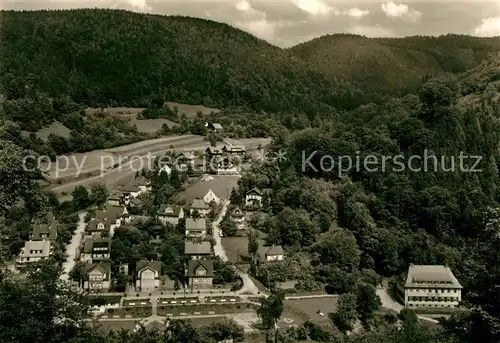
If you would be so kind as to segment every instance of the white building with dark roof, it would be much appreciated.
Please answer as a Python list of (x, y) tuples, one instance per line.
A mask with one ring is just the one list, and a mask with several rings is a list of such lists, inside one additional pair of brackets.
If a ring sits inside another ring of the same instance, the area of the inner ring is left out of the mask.
[(206, 226), (206, 222), (205, 218), (194, 219), (192, 218), (186, 218), (185, 229), (185, 235), (190, 238), (203, 238), (206, 236), (207, 232)]
[(48, 259), (52, 253), (52, 242), (48, 240), (42, 240), (40, 241), (26, 241), (24, 246), (21, 251), (18, 261), (20, 263), (28, 263)]
[(411, 264), (409, 268), (405, 286), (405, 306), (411, 308), (433, 308), (458, 307), (461, 300), (461, 293), (462, 287), (459, 282), (453, 274), (450, 268), (442, 265), (415, 265)]
[(164, 225), (168, 222), (175, 226), (176, 225), (177, 225), (180, 219), (184, 218), (185, 214), (184, 215), (184, 210), (181, 205), (161, 204), (159, 209), (157, 213), (157, 217), (159, 221), (163, 223)]
[(205, 259), (209, 258), (210, 255), (211, 257), (212, 250), (210, 242), (206, 241), (198, 242), (185, 241), (185, 247), (184, 254), (188, 256), (191, 259), (197, 260), (200, 259)]

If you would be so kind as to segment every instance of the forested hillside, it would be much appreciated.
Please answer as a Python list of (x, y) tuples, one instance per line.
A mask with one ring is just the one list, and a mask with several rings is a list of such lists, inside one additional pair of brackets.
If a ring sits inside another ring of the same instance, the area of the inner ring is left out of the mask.
[(483, 38), (455, 35), (449, 35), (437, 37), (420, 36), (401, 38), (369, 38), (346, 34), (335, 34), (317, 38), (291, 48), (289, 52), (308, 62), (316, 71), (336, 77), (340, 80), (347, 81), (366, 92), (378, 94), (391, 93), (397, 95), (403, 95), (409, 91), (415, 91), (422, 82), (432, 77), (442, 76), (448, 73), (461, 73), (473, 68), (486, 58), (490, 57), (500, 51), (500, 38)]
[(26, 96), (26, 86), (32, 83), (38, 91), (46, 93), (51, 97), (69, 96), (73, 101), (93, 107), (120, 105), (136, 107), (146, 107), (154, 94), (162, 93), (167, 100), (218, 107), (247, 106), (252, 109), (275, 112), (284, 111), (306, 111), (313, 107), (320, 108), (326, 104), (341, 105), (344, 89), (320, 74), (309, 70), (305, 62), (291, 59), (288, 53), (247, 33), (224, 24), (196, 18), (145, 15), (122, 11), (84, 9), (71, 11), (3, 12), (1, 35), (3, 40), (2, 91), (8, 100)]
[[(167, 100), (220, 108), (242, 107), (251, 112), (286, 113), (304, 113), (310, 117), (318, 114), (332, 114), (332, 108), (352, 109), (361, 104), (379, 100), (385, 95), (404, 94), (408, 91), (413, 91), (427, 78), (449, 72), (462, 72), (476, 65), (488, 55), (500, 50), (500, 43), (494, 39), (483, 39), (464, 36), (418, 37), (399, 39), (372, 39), (350, 35), (336, 35), (323, 37), (287, 50), (281, 49), (231, 26), (207, 20), (185, 17), (146, 15), (123, 11), (84, 9), (67, 11), (2, 12), (1, 34), (2, 38), (1, 92), (7, 100), (26, 99), (22, 104), (24, 117), (7, 111), (7, 115), (28, 128), (49, 124), (56, 119), (62, 121), (58, 113), (64, 110), (71, 110), (69, 100), (90, 107), (113, 106), (147, 107), (153, 98), (160, 96)], [(49, 97), (57, 105), (52, 112), (48, 110)]]

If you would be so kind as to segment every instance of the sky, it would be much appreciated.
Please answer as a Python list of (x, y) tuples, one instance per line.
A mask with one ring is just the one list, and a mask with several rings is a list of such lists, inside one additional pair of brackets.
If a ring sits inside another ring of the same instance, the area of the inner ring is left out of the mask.
[(397, 2), (389, 1), (345, 1), (341, 2), (322, 0), (276, 0), (272, 1), (240, 0), (107, 0), (2, 0), (2, 8), (6, 10), (66, 9), (77, 8), (104, 8), (123, 9), (140, 12), (168, 15), (183, 15), (204, 18), (227, 23), (246, 31), (273, 44), (283, 47), (289, 47), (326, 34), (349, 33), (364, 35), (370, 37), (399, 37), (415, 35), (438, 35), (450, 33), (465, 34), (480, 36), (500, 36), (500, 0), (490, 1), (462, 1), (458, 0), (412, 1)]

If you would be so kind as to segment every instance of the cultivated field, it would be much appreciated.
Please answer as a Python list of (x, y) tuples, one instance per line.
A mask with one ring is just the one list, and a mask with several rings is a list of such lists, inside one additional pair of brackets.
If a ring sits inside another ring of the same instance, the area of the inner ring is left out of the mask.
[(64, 183), (73, 181), (80, 178), (99, 175), (101, 171), (107, 170), (120, 164), (124, 164), (133, 156), (141, 156), (168, 151), (171, 147), (178, 148), (193, 146), (201, 146), (205, 147), (205, 141), (203, 136), (185, 135), (183, 136), (174, 136), (143, 141), (119, 147), (103, 150), (97, 150), (85, 153), (81, 153), (58, 157), (58, 164), (52, 163), (50, 168), (47, 173), (46, 179), (52, 183), (56, 183), (59, 180)]
[[(46, 178), (51, 181), (52, 185), (49, 189), (59, 196), (61, 200), (69, 200), (72, 198), (67, 195), (72, 192), (74, 188), (81, 185), (86, 187), (94, 183), (102, 183), (110, 190), (115, 189), (118, 185), (133, 180), (136, 171), (153, 163), (155, 155), (160, 155), (173, 150), (176, 152), (189, 151), (204, 151), (209, 145), (203, 136), (183, 135), (149, 140), (111, 149), (94, 151), (86, 154), (97, 154), (98, 158), (92, 157), (93, 164), (85, 165), (85, 173), (77, 178), (75, 178), (78, 163), (73, 163), (72, 168), (59, 173), (58, 181), (54, 172)], [(101, 174), (100, 158), (101, 158), (107, 162), (112, 162), (115, 167), (110, 167)], [(115, 158), (107, 158), (102, 156), (110, 156), (107, 154), (112, 154)], [(220, 149), (224, 144), (222, 143), (216, 146)], [(120, 165), (116, 165), (120, 160), (120, 156), (122, 157)], [(263, 139), (256, 139), (256, 142), (261, 142)], [(81, 163), (81, 159), (74, 158)], [(69, 161), (73, 160), (71, 154)]]

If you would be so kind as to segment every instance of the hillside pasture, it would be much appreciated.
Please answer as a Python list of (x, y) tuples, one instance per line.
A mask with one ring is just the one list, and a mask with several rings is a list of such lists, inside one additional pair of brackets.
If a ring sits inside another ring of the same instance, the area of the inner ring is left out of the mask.
[(167, 102), (167, 106), (173, 111), (176, 107), (179, 115), (185, 114), (187, 118), (193, 118), (197, 117), (198, 112), (201, 112), (204, 116), (208, 115), (212, 113), (217, 113), (221, 112), (219, 109), (206, 107), (201, 105), (192, 105), (173, 102)]
[(144, 108), (137, 108), (117, 107), (115, 108), (87, 108), (85, 112), (88, 114), (93, 114), (102, 112), (111, 115), (129, 119), (129, 124), (133, 126), (134, 124), (137, 128), (138, 132), (142, 133), (151, 134), (161, 130), (163, 125), (166, 124), (170, 129), (178, 124), (170, 120), (162, 118), (154, 119), (139, 119), (136, 117), (144, 111)]
[[(71, 130), (59, 122), (53, 122), (52, 124), (35, 132), (35, 134), (38, 138), (46, 140), (50, 134), (52, 134), (66, 138), (69, 138)], [(30, 134), (30, 132), (26, 131), (22, 131), (22, 135), (27, 138)]]

